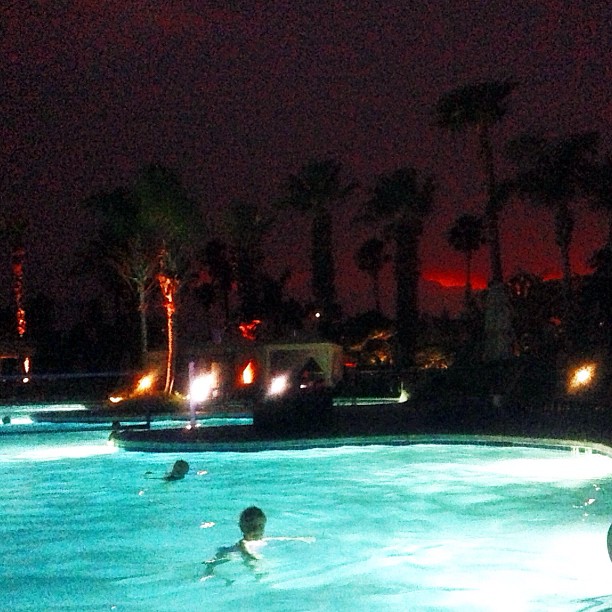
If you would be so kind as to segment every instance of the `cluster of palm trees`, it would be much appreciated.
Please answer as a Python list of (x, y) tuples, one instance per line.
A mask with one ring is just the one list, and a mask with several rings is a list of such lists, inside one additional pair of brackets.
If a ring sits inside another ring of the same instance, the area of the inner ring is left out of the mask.
[(604, 251), (612, 251), (612, 167), (609, 156), (601, 161), (598, 154), (598, 133), (584, 132), (551, 139), (539, 134), (521, 134), (505, 145), (506, 157), (515, 165), (512, 176), (499, 180), (495, 170), (490, 131), (492, 124), (502, 119), (506, 110), (506, 100), (516, 87), (516, 83), (509, 81), (495, 81), (464, 87), (440, 98), (437, 108), (440, 124), (451, 129), (474, 126), (478, 134), (487, 184), (486, 204), (483, 216), (461, 214), (448, 231), (447, 237), (452, 247), (466, 254), (467, 279), (466, 288), (466, 304), (469, 308), (470, 292), (470, 264), (473, 253), (484, 243), (488, 243), (490, 250), (490, 272), (487, 316), (491, 322), (485, 354), (495, 359), (507, 356), (512, 336), (506, 299), (503, 294), (503, 272), (499, 234), (499, 216), (505, 203), (512, 197), (522, 198), (537, 206), (544, 206), (554, 215), (555, 238), (560, 254), (563, 289), (563, 319), (567, 328), (571, 323), (573, 314), (572, 275), (570, 252), (575, 221), (573, 206), (580, 199), (586, 200), (594, 207), (607, 213), (611, 230)]
[[(446, 234), (450, 245), (467, 256), (466, 309), (472, 306), (470, 270), (472, 254), (484, 244), (489, 248), (490, 276), (486, 294), (484, 360), (495, 361), (512, 356), (512, 315), (504, 276), (500, 234), (500, 216), (506, 202), (513, 197), (523, 197), (554, 212), (556, 236), (563, 265), (564, 292), (567, 317), (572, 303), (569, 255), (574, 221), (571, 205), (579, 198), (586, 198), (612, 215), (609, 158), (602, 162), (598, 157), (596, 133), (575, 134), (554, 141), (535, 134), (519, 136), (503, 148), (515, 167), (514, 176), (499, 178), (492, 128), (504, 118), (517, 84), (512, 79), (469, 84), (442, 95), (434, 109), (438, 126), (450, 132), (471, 130), (475, 133), (484, 178), (484, 208), (481, 215), (461, 211)], [(171, 332), (179, 291), (200, 240), (213, 232), (205, 225), (174, 174), (161, 167), (148, 167), (141, 173), (133, 189), (94, 197), (90, 203), (104, 218), (97, 249), (136, 295), (141, 319), (141, 354), (146, 354), (146, 314), (149, 295), (155, 286), (161, 289), (167, 315), (169, 354), (172, 348)], [(419, 244), (427, 218), (434, 208), (435, 182), (432, 176), (423, 176), (414, 168), (404, 167), (378, 177), (356, 218), (376, 233), (355, 250), (356, 264), (371, 277), (376, 307), (380, 311), (379, 275), (385, 263), (392, 260), (396, 294), (396, 363), (401, 366), (410, 364), (418, 333)], [(334, 159), (318, 159), (307, 162), (298, 172), (289, 176), (275, 205), (292, 208), (311, 218), (311, 290), (313, 303), (320, 315), (323, 334), (340, 315), (335, 286), (332, 210), (355, 194), (358, 185), (345, 177), (341, 163)], [(262, 246), (274, 222), (273, 215), (250, 202), (232, 202), (226, 209), (220, 230), (229, 241), (209, 240), (198, 265), (208, 268), (210, 299), (222, 298), (227, 319), (231, 318), (228, 295), (236, 287), (241, 303), (237, 315), (242, 321), (267, 316), (260, 293), (266, 280), (262, 270), (265, 257)], [(172, 376), (169, 364), (166, 387), (171, 385)], [(287, 275), (276, 285), (281, 290)]]
[(124, 288), (135, 298), (140, 321), (140, 361), (142, 366), (148, 352), (148, 328), (147, 315), (151, 296), (155, 289), (159, 289), (166, 318), (167, 352), (167, 364), (164, 391), (171, 392), (174, 381), (175, 342), (174, 326), (179, 291), (193, 260), (193, 253), (202, 225), (198, 208), (188, 196), (176, 173), (161, 166), (151, 165), (142, 169), (131, 188), (96, 194), (84, 203), (98, 216), (97, 236), (89, 245), (82, 259), (85, 269), (94, 269), (114, 290), (116, 278), (120, 279)]
[[(110, 284), (119, 279), (130, 294), (139, 313), (140, 355), (143, 360), (148, 352), (147, 313), (153, 294), (159, 295), (167, 318), (168, 358), (165, 389), (169, 392), (173, 385), (174, 321), (181, 291), (187, 286), (196, 286), (207, 301), (221, 301), (228, 322), (234, 315), (243, 321), (266, 316), (266, 305), (282, 303), (282, 289), (289, 273), (275, 280), (263, 273), (265, 255), (263, 245), (274, 224), (273, 206), (267, 211), (249, 201), (228, 204), (217, 232), (189, 196), (175, 172), (154, 165), (143, 168), (131, 186), (92, 196), (85, 204), (97, 217), (97, 236), (83, 261), (95, 261), (95, 268)], [(466, 309), (472, 305), (471, 258), (484, 243), (489, 248), (490, 272), (485, 311), (484, 359), (494, 361), (510, 357), (513, 331), (500, 242), (500, 218), (505, 202), (516, 196), (549, 208), (554, 212), (556, 237), (563, 266), (566, 312), (569, 317), (572, 302), (569, 254), (574, 223), (572, 204), (581, 197), (610, 214), (610, 229), (606, 249), (612, 253), (612, 166), (610, 158), (599, 158), (597, 133), (581, 133), (554, 140), (533, 134), (520, 136), (502, 147), (516, 168), (513, 176), (500, 178), (495, 163), (494, 126), (503, 119), (518, 84), (510, 79), (470, 84), (442, 95), (434, 109), (438, 125), (449, 132), (472, 130), (476, 137), (484, 180), (484, 207), (481, 215), (460, 211), (446, 234), (450, 245), (467, 256)], [(371, 277), (376, 309), (381, 310), (379, 280), (383, 265), (392, 260), (396, 294), (396, 363), (401, 366), (410, 364), (418, 330), (419, 242), (435, 201), (435, 180), (411, 167), (402, 167), (378, 177), (355, 218), (375, 233), (356, 249), (355, 258), (358, 267)], [(275, 205), (290, 207), (311, 218), (311, 290), (314, 307), (321, 313), (321, 329), (324, 334), (341, 315), (335, 285), (332, 212), (341, 202), (354, 197), (358, 185), (345, 177), (341, 163), (333, 158), (308, 161), (298, 172), (289, 176)], [(239, 297), (239, 311), (231, 313), (229, 296), (235, 289)]]

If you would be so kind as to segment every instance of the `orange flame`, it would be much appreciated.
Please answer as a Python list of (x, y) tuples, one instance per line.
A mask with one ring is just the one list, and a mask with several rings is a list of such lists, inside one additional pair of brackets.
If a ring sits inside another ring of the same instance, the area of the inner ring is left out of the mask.
[(250, 360), (242, 372), (242, 383), (245, 385), (249, 385), (253, 383), (255, 379), (255, 370), (254, 365), (252, 360)]

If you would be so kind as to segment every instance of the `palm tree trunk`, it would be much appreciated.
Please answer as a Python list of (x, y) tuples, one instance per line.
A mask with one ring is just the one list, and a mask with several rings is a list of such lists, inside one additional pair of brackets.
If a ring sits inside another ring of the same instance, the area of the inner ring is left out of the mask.
[(372, 275), (372, 286), (375, 303), (375, 308), (377, 312), (381, 312), (380, 288), (380, 280), (379, 275), (380, 274), (376, 273)]
[(329, 317), (335, 302), (335, 290), (334, 267), (332, 236), (332, 222), (330, 213), (325, 210), (316, 210), (313, 218), (311, 239), (312, 253), (312, 286), (314, 299), (324, 310), (324, 318)]
[(487, 201), (485, 209), (486, 230), (490, 253), (490, 274), (488, 292), (485, 313), (485, 345), (483, 357), (485, 361), (499, 361), (511, 357), (512, 351), (512, 327), (509, 301), (503, 281), (503, 272), (499, 228), (499, 206), (496, 196), (496, 180), (492, 144), (487, 123), (480, 125), (480, 136), (481, 154), (484, 160), (487, 190)]
[(175, 351), (174, 349), (175, 345), (174, 328), (174, 314), (167, 308), (167, 352), (166, 375), (164, 391), (168, 394), (172, 392), (174, 380), (174, 359)]
[(562, 269), (565, 315), (569, 316), (572, 303), (572, 292), (571, 281), (572, 275), (570, 257), (570, 250), (573, 232), (574, 222), (573, 216), (569, 206), (559, 202), (556, 209), (555, 218), (556, 241), (560, 251)]
[(176, 299), (178, 292), (179, 280), (159, 273), (158, 280), (163, 298), (163, 303), (166, 314), (167, 332), (167, 353), (166, 368), (165, 393), (171, 393), (174, 381), (174, 362), (175, 356), (174, 317), (176, 309)]
[(396, 248), (395, 259), (396, 291), (396, 313), (398, 348), (398, 363), (400, 368), (407, 367), (410, 363), (417, 339), (418, 313), (418, 283), (419, 277), (418, 254), (418, 239), (412, 227), (401, 222), (395, 229), (395, 244)]
[(472, 251), (467, 250), (466, 255), (466, 274), (465, 297), (465, 305), (467, 311), (471, 308), (472, 292), (471, 272), (472, 256)]
[(145, 366), (148, 352), (148, 337), (147, 314), (146, 292), (144, 286), (138, 286), (138, 308), (139, 318), (140, 340), (140, 354), (139, 359), (141, 368)]
[(493, 283), (503, 283), (503, 272), (499, 231), (499, 217), (498, 204), (496, 200), (496, 181), (494, 159), (491, 140), (488, 126), (485, 124), (480, 125), (480, 149), (484, 164), (487, 196), (487, 201), (485, 209), (486, 227), (487, 239), (490, 251), (490, 281)]
[(488, 362), (493, 362), (507, 359), (512, 356), (512, 348), (513, 332), (511, 322), (510, 304), (504, 283), (489, 283), (485, 312), (485, 345), (483, 359)]

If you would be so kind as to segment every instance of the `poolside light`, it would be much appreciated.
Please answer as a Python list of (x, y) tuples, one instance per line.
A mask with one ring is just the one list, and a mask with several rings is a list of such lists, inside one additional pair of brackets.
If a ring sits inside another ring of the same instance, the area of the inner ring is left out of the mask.
[(28, 383), (30, 380), (29, 376), (30, 366), (30, 358), (26, 356), (23, 361), (23, 369), (24, 375), (22, 379), (23, 384), (24, 383)]
[(289, 385), (289, 380), (287, 374), (283, 374), (274, 377), (270, 380), (269, 391), (268, 390), (269, 395), (280, 395), (284, 393), (287, 389)]
[(216, 385), (216, 377), (213, 371), (199, 376), (194, 377), (190, 384), (189, 397), (191, 402), (198, 403), (202, 402), (210, 398)]
[(582, 364), (570, 372), (568, 383), (568, 392), (577, 392), (591, 385), (595, 376), (596, 370), (596, 364), (591, 363), (589, 364)]
[(155, 374), (149, 373), (139, 379), (134, 392), (136, 394), (141, 394), (146, 392), (151, 389), (155, 379)]
[(241, 376), (241, 380), (243, 385), (250, 385), (254, 383), (255, 377), (255, 370), (253, 360), (249, 360), (246, 366), (243, 370)]

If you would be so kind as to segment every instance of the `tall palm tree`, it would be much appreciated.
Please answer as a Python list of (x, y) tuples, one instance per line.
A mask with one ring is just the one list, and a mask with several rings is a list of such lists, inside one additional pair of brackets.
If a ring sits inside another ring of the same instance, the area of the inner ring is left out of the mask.
[(420, 266), (418, 253), (419, 243), (426, 219), (433, 207), (434, 183), (431, 177), (420, 179), (415, 168), (401, 168), (391, 173), (379, 177), (374, 188), (372, 197), (366, 204), (365, 219), (385, 223), (385, 231), (391, 235), (395, 247), (394, 260), (394, 269), (396, 284), (396, 318), (399, 353), (398, 358), (399, 365), (404, 367), (408, 364), (416, 343), (418, 324), (418, 283), (420, 275)]
[(514, 140), (509, 146), (509, 155), (517, 165), (516, 185), (520, 194), (528, 198), (533, 204), (543, 206), (552, 211), (555, 223), (555, 240), (560, 252), (566, 314), (570, 314), (572, 298), (570, 251), (575, 221), (575, 214), (571, 206), (578, 199), (589, 194), (589, 180), (592, 175), (594, 158), (598, 144), (598, 134), (594, 132), (586, 132), (551, 141), (539, 136), (525, 135)]
[(608, 231), (606, 247), (612, 252), (612, 153), (608, 153), (600, 163), (593, 166), (587, 184), (588, 196), (592, 207), (607, 214), (608, 220)]
[(235, 200), (230, 204), (223, 219), (223, 228), (227, 233), (233, 257), (234, 271), (240, 303), (240, 311), (239, 315), (243, 322), (262, 317), (263, 271), (263, 248), (268, 234), (272, 225), (272, 218), (268, 211), (264, 210), (252, 201)]
[(451, 131), (462, 131), (472, 128), (476, 131), (479, 143), (479, 153), (482, 160), (485, 177), (487, 198), (485, 212), (487, 239), (490, 249), (491, 282), (499, 283), (503, 282), (503, 273), (499, 232), (499, 215), (501, 202), (497, 192), (497, 181), (491, 133), (492, 127), (503, 119), (506, 113), (508, 98), (517, 85), (513, 80), (502, 81), (489, 81), (463, 86), (444, 95), (439, 99), (436, 108), (437, 119), (440, 126)]
[(508, 296), (504, 287), (499, 227), (499, 216), (504, 200), (505, 190), (501, 190), (497, 182), (491, 133), (492, 127), (503, 119), (507, 110), (508, 98), (517, 86), (516, 82), (507, 79), (488, 81), (466, 85), (443, 95), (438, 101), (436, 108), (438, 126), (453, 131), (463, 131), (471, 128), (475, 130), (479, 140), (479, 153), (482, 160), (485, 177), (486, 190), (485, 220), (487, 241), (490, 252), (490, 275), (485, 318), (485, 359), (491, 361), (507, 358), (511, 355), (511, 343), (512, 335)]
[(174, 379), (175, 339), (174, 319), (178, 308), (178, 296), (182, 280), (191, 261), (195, 238), (203, 227), (196, 205), (188, 196), (177, 173), (170, 169), (157, 165), (150, 165), (142, 168), (129, 190), (120, 188), (108, 193), (95, 194), (84, 203), (96, 213), (101, 221), (97, 238), (90, 247), (90, 261), (102, 260), (107, 269), (123, 281), (136, 296), (140, 321), (140, 362), (144, 363), (148, 349), (147, 326), (147, 314), (149, 298), (155, 286), (159, 287), (162, 295), (162, 303), (166, 317), (168, 346), (165, 391), (171, 392)]
[(311, 235), (311, 256), (313, 297), (318, 307), (322, 308), (323, 320), (328, 322), (337, 308), (336, 302), (335, 273), (333, 247), (332, 209), (351, 194), (357, 185), (353, 182), (345, 183), (342, 178), (342, 164), (332, 158), (323, 160), (310, 160), (297, 174), (289, 176), (284, 203), (312, 216)]
[(179, 295), (183, 280), (195, 259), (194, 250), (196, 240), (203, 229), (201, 219), (196, 205), (184, 189), (179, 176), (175, 171), (160, 165), (150, 165), (143, 168), (138, 175), (133, 191), (134, 197), (137, 203), (138, 225), (157, 254), (159, 266), (156, 276), (162, 296), (164, 311), (166, 316), (167, 338), (166, 373), (164, 392), (169, 393), (173, 390), (176, 351), (175, 326), (175, 317), (179, 307)]
[(447, 239), (451, 247), (457, 251), (465, 254), (466, 268), (465, 299), (465, 305), (467, 311), (471, 308), (472, 296), (471, 269), (472, 259), (475, 252), (484, 244), (485, 240), (484, 230), (482, 217), (470, 214), (463, 214), (456, 218), (447, 231)]
[(211, 279), (211, 283), (213, 294), (213, 298), (220, 296), (222, 301), (225, 323), (228, 324), (230, 319), (230, 295), (235, 276), (229, 252), (228, 245), (217, 239), (213, 239), (208, 241), (204, 249), (203, 258), (203, 262), (207, 269)]
[(355, 259), (358, 269), (364, 272), (370, 276), (376, 311), (381, 313), (380, 286), (380, 274), (385, 264), (390, 258), (385, 252), (385, 242), (377, 238), (370, 238), (361, 244), (355, 254)]

